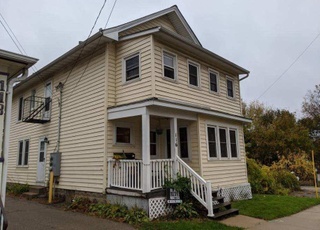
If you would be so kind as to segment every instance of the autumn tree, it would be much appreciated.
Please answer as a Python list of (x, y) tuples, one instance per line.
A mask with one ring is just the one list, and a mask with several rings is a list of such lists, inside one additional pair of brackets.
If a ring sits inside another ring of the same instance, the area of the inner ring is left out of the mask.
[(308, 129), (298, 123), (294, 114), (286, 110), (275, 109), (269, 108), (258, 102), (254, 102), (248, 105), (244, 104), (243, 109), (244, 116), (248, 117), (252, 119), (252, 123), (245, 126), (244, 131), (247, 156), (255, 159), (261, 163), (269, 166), (274, 162), (279, 160), (282, 156), (287, 157), (290, 153), (302, 151), (310, 151), (311, 147), (311, 141), (309, 137)]

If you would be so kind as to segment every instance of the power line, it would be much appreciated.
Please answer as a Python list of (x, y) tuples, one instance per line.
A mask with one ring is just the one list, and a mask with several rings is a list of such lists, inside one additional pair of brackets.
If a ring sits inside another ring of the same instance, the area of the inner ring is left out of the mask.
[(16, 46), (22, 55), (23, 53), (13, 38), (5, 26), (1, 20), (0, 21), (0, 22), (5, 30), (6, 30), (7, 33), (10, 37), (13, 42)]
[(71, 74), (73, 70), (77, 64), (82, 53), (87, 43), (88, 38), (90, 37), (93, 30), (97, 22), (104, 7), (107, 1), (108, 0), (104, 0), (102, 7), (100, 9), (98, 14), (92, 27), (86, 40), (85, 41), (85, 42), (79, 54), (70, 71), (66, 79), (63, 84), (67, 84), (66, 83)]
[(117, 0), (115, 0), (112, 8), (106, 23), (104, 27), (105, 30), (109, 22), (111, 16), (113, 12), (115, 6), (117, 2)]
[[(102, 35), (99, 39), (97, 44), (93, 50), (87, 63), (83, 71), (82, 72), (82, 73), (75, 85), (71, 91), (71, 92), (68, 98), (67, 98), (63, 101), (66, 102), (72, 95), (74, 91), (80, 82), (90, 63), (94, 53), (96, 52), (98, 45), (99, 47), (99, 45), (102, 37)], [(109, 21), (115, 7), (117, 0), (115, 0), (115, 1), (109, 15), (106, 23), (105, 26), (106, 27)], [(101, 12), (101, 10), (100, 9), (99, 16)]]
[(273, 83), (255, 100), (258, 100), (268, 91), (285, 75), (289, 70), (300, 58), (317, 39), (320, 35), (320, 33), (317, 34), (317, 35), (309, 44), (303, 51), (289, 66)]

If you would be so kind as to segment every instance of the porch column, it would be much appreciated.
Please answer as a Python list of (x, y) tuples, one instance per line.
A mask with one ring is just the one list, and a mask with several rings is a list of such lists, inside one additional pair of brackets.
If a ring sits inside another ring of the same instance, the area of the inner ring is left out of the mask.
[(141, 184), (142, 182), (142, 192), (145, 193), (150, 192), (151, 188), (151, 177), (150, 156), (150, 116), (147, 109), (146, 108), (146, 112), (142, 115), (142, 160), (143, 164), (142, 171), (142, 179)]
[(175, 117), (170, 119), (170, 125), (171, 135), (170, 133), (171, 139), (171, 157), (174, 161), (173, 168), (173, 176), (175, 179), (178, 171), (177, 164), (178, 148), (178, 137), (177, 118)]

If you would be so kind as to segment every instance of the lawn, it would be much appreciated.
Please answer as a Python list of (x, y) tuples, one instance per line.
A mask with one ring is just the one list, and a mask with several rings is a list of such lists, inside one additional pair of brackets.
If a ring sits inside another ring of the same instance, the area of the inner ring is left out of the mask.
[(196, 229), (203, 230), (209, 230), (213, 229), (226, 230), (240, 230), (243, 228), (234, 227), (230, 227), (212, 220), (204, 220), (194, 219), (192, 220), (168, 221), (156, 221), (144, 223), (139, 229), (146, 230), (159, 230), (163, 229), (168, 230), (198, 230)]
[(270, 220), (294, 214), (315, 205), (320, 204), (320, 199), (303, 197), (284, 196), (274, 195), (267, 195), (255, 194), (252, 200), (248, 200), (233, 202), (232, 206), (240, 210), (240, 214), (257, 218), (268, 220)]

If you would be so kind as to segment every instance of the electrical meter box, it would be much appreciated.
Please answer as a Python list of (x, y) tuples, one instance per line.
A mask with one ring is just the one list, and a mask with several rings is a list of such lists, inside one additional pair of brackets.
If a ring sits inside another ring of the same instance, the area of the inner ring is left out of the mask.
[(53, 172), (54, 176), (60, 176), (61, 160), (61, 153), (59, 152), (55, 152), (50, 154), (50, 170)]

